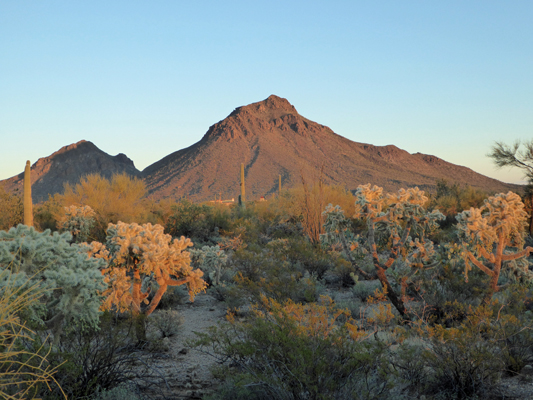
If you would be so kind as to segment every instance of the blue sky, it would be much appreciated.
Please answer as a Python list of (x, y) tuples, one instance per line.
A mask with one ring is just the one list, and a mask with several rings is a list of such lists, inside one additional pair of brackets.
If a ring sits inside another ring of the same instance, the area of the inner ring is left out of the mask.
[(379, 145), (393, 144), (407, 151), (431, 154), (503, 181), (520, 182), (522, 171), (509, 169), (497, 170), (486, 155), (495, 141), (511, 142), (533, 138), (533, 1), (268, 1), (48, 1), (0, 0), (0, 180), (22, 172), (27, 158), (32, 162), (78, 140), (90, 140), (108, 154), (126, 153), (141, 170), (165, 156), (199, 141), (209, 126), (226, 117), (236, 107), (265, 99), (272, 93), (288, 99), (303, 116), (332, 128), (335, 132), (354, 141)]

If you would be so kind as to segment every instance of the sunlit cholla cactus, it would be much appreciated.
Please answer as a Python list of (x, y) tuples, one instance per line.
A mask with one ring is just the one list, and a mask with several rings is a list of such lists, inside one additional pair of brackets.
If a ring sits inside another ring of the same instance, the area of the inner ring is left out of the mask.
[[(205, 290), (206, 284), (202, 278), (203, 272), (198, 269), (194, 270), (190, 264), (190, 256), (186, 248), (192, 246), (192, 242), (184, 237), (172, 240), (172, 236), (164, 234), (162, 225), (145, 224), (141, 225), (135, 223), (129, 224), (119, 222), (115, 224), (108, 224), (106, 245), (96, 242), (91, 243), (91, 255), (105, 259), (108, 263), (108, 267), (104, 270), (105, 280), (109, 287), (104, 293), (106, 298), (103, 304), (103, 309), (111, 309), (115, 307), (121, 311), (130, 311), (134, 314), (143, 314), (148, 315), (153, 312), (169, 286), (187, 285), (191, 301), (198, 292)], [(150, 302), (148, 300), (149, 290), (143, 290), (147, 280), (154, 280), (158, 285), (157, 291)], [(146, 310), (141, 308), (142, 303), (150, 304)]]
[(218, 246), (203, 246), (202, 249), (190, 250), (191, 255), (195, 260), (199, 268), (203, 271), (207, 271), (208, 275), (211, 280), (212, 284), (217, 286), (221, 284), (222, 269), (227, 261), (227, 256), (225, 252)]
[[(498, 282), (503, 264), (515, 260), (528, 256), (533, 251), (532, 247), (523, 248), (526, 235), (527, 221), (528, 216), (525, 210), (524, 205), (518, 195), (512, 192), (488, 197), (482, 207), (464, 211), (457, 216), (459, 236), (462, 240), (463, 252), (462, 254), (465, 260), (465, 278), (468, 279), (468, 274), (472, 264), (476, 266), (490, 277), (489, 289), (483, 300), (487, 303), (499, 289)], [(533, 282), (533, 275), (528, 268), (520, 268), (523, 274), (522, 278)]]
[[(394, 291), (386, 274), (396, 260), (401, 260), (411, 268), (419, 268), (430, 262), (434, 254), (433, 243), (425, 237), (428, 232), (438, 227), (437, 221), (445, 218), (439, 211), (428, 212), (424, 207), (428, 199), (419, 188), (401, 189), (396, 193), (384, 194), (381, 187), (368, 185), (359, 186), (355, 194), (356, 199), (354, 218), (366, 220), (368, 232), (366, 237), (354, 236), (349, 229), (349, 222), (340, 208), (329, 205), (324, 213), (326, 234), (321, 239), (327, 243), (331, 243), (337, 240), (341, 243), (345, 253), (353, 265), (357, 267), (353, 254), (353, 250), (371, 254), (376, 276), (386, 290), (389, 299), (402, 316), (406, 315), (404, 300), (409, 275), (401, 276), (398, 283), (401, 288), (400, 296)], [(380, 256), (376, 242), (378, 235), (385, 235), (387, 245)], [(368, 275), (363, 270), (357, 269), (361, 274)]]
[[(104, 265), (101, 261), (88, 256), (88, 247), (69, 243), (71, 239), (70, 233), (51, 233), (49, 229), (38, 233), (34, 228), (23, 225), (19, 225), (7, 231), (0, 231), (0, 268), (12, 271), (15, 285), (22, 284), (28, 280), (38, 283), (44, 288), (48, 289), (37, 304), (32, 305), (29, 318), (42, 327), (51, 329), (56, 342), (63, 331), (64, 327), (97, 326), (101, 301), (101, 293), (106, 287), (100, 268)], [(0, 291), (7, 284), (6, 282), (0, 282)]]
[(72, 205), (64, 208), (65, 213), (59, 221), (59, 226), (60, 230), (70, 232), (72, 235), (72, 242), (77, 243), (81, 243), (87, 241), (89, 233), (95, 222), (95, 211), (89, 206), (80, 206)]

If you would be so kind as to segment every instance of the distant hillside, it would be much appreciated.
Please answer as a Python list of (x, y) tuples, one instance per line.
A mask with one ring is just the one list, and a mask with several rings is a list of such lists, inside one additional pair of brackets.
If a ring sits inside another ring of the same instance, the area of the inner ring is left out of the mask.
[[(227, 118), (211, 126), (202, 139), (190, 147), (174, 152), (140, 172), (125, 154), (111, 156), (99, 149), (91, 142), (83, 141), (64, 147), (50, 156), (40, 159), (32, 165), (32, 194), (35, 203), (47, 199), (48, 195), (63, 191), (64, 183), (77, 183), (83, 175), (98, 173), (109, 178), (115, 173), (126, 173), (144, 179), (151, 195), (156, 199), (169, 198), (178, 199), (185, 196), (194, 201), (207, 201), (220, 196), (224, 199), (236, 198), (240, 192), (240, 164), (245, 164), (246, 198), (252, 200), (271, 195), (278, 191), (278, 178), (281, 174), (283, 189), (301, 185), (301, 174), (310, 183), (321, 175), (327, 184), (342, 184), (352, 191), (360, 184), (372, 183), (383, 187), (388, 191), (417, 186), (424, 190), (434, 190), (438, 179), (465, 184), (490, 192), (521, 191), (521, 186), (504, 183), (477, 173), (468, 168), (449, 163), (437, 157), (419, 153), (411, 154), (392, 145), (382, 146), (354, 142), (334, 133), (331, 129), (301, 116), (286, 99), (272, 95), (263, 101), (236, 108)], [(8, 191), (22, 190), (23, 172), (2, 182)]]
[(277, 192), (279, 175), (281, 175), (283, 188), (288, 188), (301, 184), (301, 173), (309, 182), (318, 177), (322, 168), (324, 181), (331, 184), (343, 184), (352, 191), (360, 184), (372, 183), (383, 187), (387, 190), (416, 186), (426, 190), (434, 189), (436, 180), (441, 179), (466, 184), (491, 192), (517, 190), (519, 186), (504, 183), (477, 173), (468, 168), (449, 163), (437, 157), (418, 153), (411, 154), (392, 145), (380, 146), (354, 142), (336, 134), (329, 128), (301, 116), (291, 104), (285, 99), (272, 95), (265, 100), (235, 109), (227, 118), (211, 126), (199, 143), (173, 153), (146, 168), (142, 174), (152, 195), (157, 198), (189, 196), (192, 200), (209, 200), (221, 194), (222, 198), (235, 198), (239, 195), (240, 164), (245, 163), (246, 193), (249, 200)]
[[(123, 154), (112, 156), (104, 152), (90, 142), (83, 140), (62, 148), (48, 157), (41, 158), (31, 166), (32, 194), (33, 201), (37, 203), (48, 199), (48, 194), (62, 193), (64, 183), (77, 184), (81, 177), (95, 172), (109, 178), (115, 173), (126, 173), (133, 176), (139, 176), (140, 172), (135, 167), (133, 161)], [(24, 173), (22, 172), (18, 175), (0, 182), (10, 192), (22, 191)]]

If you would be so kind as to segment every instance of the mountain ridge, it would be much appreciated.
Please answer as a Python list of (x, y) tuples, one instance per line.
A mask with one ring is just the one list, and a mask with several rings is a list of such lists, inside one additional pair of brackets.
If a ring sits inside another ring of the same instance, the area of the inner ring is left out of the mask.
[[(466, 167), (449, 163), (437, 156), (418, 153), (411, 154), (395, 145), (377, 146), (352, 141), (334, 132), (328, 127), (301, 116), (287, 99), (272, 95), (267, 99), (236, 108), (224, 119), (210, 126), (199, 142), (171, 153), (140, 171), (135, 168), (133, 161), (123, 154), (111, 156), (89, 141), (82, 141), (63, 147), (51, 155), (40, 159), (32, 167), (32, 191), (35, 202), (46, 199), (48, 195), (62, 191), (63, 183), (77, 183), (82, 176), (91, 173), (100, 173), (108, 178), (114, 173), (125, 172), (144, 180), (150, 195), (155, 199), (169, 198), (178, 199), (185, 196), (194, 201), (204, 201), (216, 198), (236, 198), (240, 192), (240, 163), (245, 164), (246, 191), (247, 199), (255, 199), (277, 193), (279, 175), (284, 189), (301, 185), (302, 178), (311, 183), (320, 176), (326, 184), (342, 184), (352, 191), (360, 184), (373, 183), (389, 191), (404, 187), (417, 186), (424, 190), (434, 189), (438, 179), (465, 184), (490, 192), (518, 190), (521, 186), (504, 183), (477, 173)], [(3, 181), (9, 191), (21, 188), (23, 173)]]

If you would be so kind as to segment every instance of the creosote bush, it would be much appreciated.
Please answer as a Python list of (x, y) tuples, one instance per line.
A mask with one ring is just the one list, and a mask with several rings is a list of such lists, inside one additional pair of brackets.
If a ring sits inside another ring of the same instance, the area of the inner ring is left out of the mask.
[[(227, 363), (219, 373), (223, 377), (231, 376), (235, 389), (224, 394), (226, 399), (240, 392), (239, 396), (247, 395), (251, 398), (294, 399), (387, 399), (389, 395), (389, 377), (385, 360), (387, 345), (382, 342), (367, 340), (368, 334), (358, 329), (356, 323), (345, 311), (336, 309), (331, 299), (324, 297), (317, 303), (304, 305), (288, 301), (281, 303), (263, 297), (259, 306), (254, 309), (254, 314), (248, 321), (239, 322), (229, 314), (228, 324), (212, 328), (209, 333), (200, 334), (195, 346)], [(344, 323), (338, 322), (342, 315)]]

